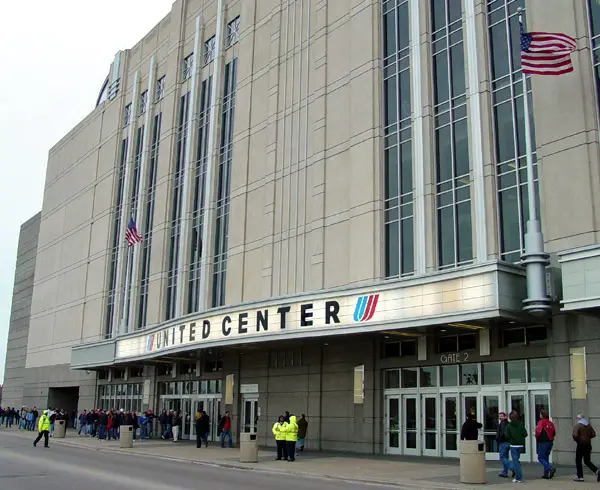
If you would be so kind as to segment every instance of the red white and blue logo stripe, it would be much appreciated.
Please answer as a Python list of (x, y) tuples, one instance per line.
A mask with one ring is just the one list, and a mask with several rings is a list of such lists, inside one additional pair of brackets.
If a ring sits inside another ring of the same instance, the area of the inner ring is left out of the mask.
[(152, 351), (154, 344), (155, 335), (153, 334), (151, 335), (149, 335), (147, 339), (146, 351), (148, 352)]
[(371, 320), (375, 313), (379, 297), (379, 294), (360, 296), (357, 301), (353, 317), (355, 322), (363, 322)]

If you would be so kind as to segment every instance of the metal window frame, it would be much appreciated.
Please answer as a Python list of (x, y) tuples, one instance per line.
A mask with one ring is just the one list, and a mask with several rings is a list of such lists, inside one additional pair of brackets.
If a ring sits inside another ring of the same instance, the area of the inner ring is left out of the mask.
[(155, 103), (159, 102), (162, 98), (163, 98), (164, 94), (166, 79), (166, 75), (164, 75), (157, 79), (156, 84), (155, 95), (154, 93), (155, 99)]
[[(436, 55), (446, 52), (446, 64), (448, 88), (448, 100), (433, 105), (433, 134), (434, 156), (435, 194), (436, 199), (435, 206), (437, 265), (440, 270), (449, 269), (471, 264), (474, 260), (474, 250), (473, 237), (471, 232), (472, 255), (470, 259), (459, 261), (459, 246), (458, 205), (466, 202), (471, 203), (471, 171), (470, 167), (467, 174), (457, 175), (457, 165), (455, 153), (456, 148), (455, 139), (455, 124), (464, 121), (468, 123), (467, 110), (466, 71), (463, 71), (465, 90), (462, 94), (453, 94), (453, 79), (451, 49), (457, 46), (462, 46), (464, 61), (467, 58), (464, 53), (465, 45), (463, 20), (464, 16), (462, 11), (460, 18), (450, 24), (449, 13), (449, 6), (450, 0), (443, 0), (445, 12), (444, 26), (433, 32), (433, 13), (431, 17), (431, 59), (432, 67)], [(441, 210), (452, 207), (453, 223), (453, 240), (454, 262), (445, 264), (441, 264), (441, 249), (439, 245), (442, 240), (439, 217)], [(439, 181), (437, 154), (438, 146), (436, 132), (447, 127), (450, 129), (450, 152), (451, 178), (444, 181)], [(449, 193), (452, 195), (451, 203), (440, 205), (441, 197)], [(464, 189), (468, 189), (468, 198), (458, 199), (457, 193)], [(432, 101), (435, 101), (435, 79), (431, 86)], [(452, 37), (460, 32), (460, 39), (452, 42)], [(470, 203), (469, 212), (472, 228), (472, 207)], [(436, 43), (441, 43), (444, 47), (436, 50)], [(447, 122), (440, 123), (440, 119), (447, 116)], [(458, 112), (464, 110), (464, 116), (457, 116)], [(460, 181), (467, 178), (467, 184)], [(434, 0), (440, 4), (442, 0)], [(469, 135), (467, 127), (467, 140)]]
[(182, 60), (182, 82), (184, 82), (191, 78), (193, 72), (194, 58), (194, 53), (192, 52)]
[[(414, 165), (413, 139), (412, 134), (412, 114), (401, 120), (400, 74), (405, 73), (411, 74), (411, 38), (409, 25), (409, 40), (406, 46), (400, 47), (400, 39), (398, 35), (398, 21), (399, 9), (405, 5), (407, 9), (411, 8), (410, 0), (389, 0), (383, 5), (381, 17), (381, 35), (383, 67), (382, 88), (383, 109), (382, 114), (382, 125), (384, 129), (384, 161), (386, 151), (394, 147), (398, 148), (397, 157), (398, 178), (396, 184), (397, 196), (384, 200), (384, 233), (387, 233), (388, 224), (398, 223), (398, 275), (387, 275), (389, 258), (385, 255), (384, 277), (389, 279), (414, 275), (416, 267), (415, 238), (414, 185), (410, 186), (412, 191), (402, 194), (402, 179), (401, 175), (402, 161), (402, 154), (400, 150), (404, 144), (409, 143), (411, 147), (411, 161)], [(384, 88), (387, 80), (396, 76), (396, 120), (385, 126), (385, 112), (387, 105)], [(402, 223), (408, 220), (412, 221), (413, 261), (413, 270), (403, 270), (403, 261), (404, 237), (402, 231)], [(385, 16), (393, 12), (394, 24), (395, 52), (386, 57), (384, 53), (385, 36), (383, 26)], [(412, 89), (412, 82), (409, 82), (409, 93)], [(414, 170), (411, 175), (414, 184)], [(411, 105), (412, 110), (412, 99), (409, 98)], [(394, 210), (397, 214), (394, 218)]]
[(240, 38), (240, 17), (239, 15), (227, 24), (226, 41), (226, 48), (228, 48), (239, 42)]
[(214, 61), (216, 50), (216, 35), (213, 35), (204, 42), (203, 57), (203, 65), (207, 65), (213, 61)]

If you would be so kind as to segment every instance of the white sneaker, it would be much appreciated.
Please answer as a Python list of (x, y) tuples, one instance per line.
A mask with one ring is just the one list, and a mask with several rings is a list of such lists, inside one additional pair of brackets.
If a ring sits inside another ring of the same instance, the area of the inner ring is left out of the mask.
[(522, 480), (518, 480), (515, 478), (511, 481), (514, 483), (522, 483)]

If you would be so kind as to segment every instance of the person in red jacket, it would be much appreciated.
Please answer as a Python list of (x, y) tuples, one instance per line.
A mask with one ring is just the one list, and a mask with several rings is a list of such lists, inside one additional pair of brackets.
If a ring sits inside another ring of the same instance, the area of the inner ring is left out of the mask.
[(550, 479), (554, 477), (556, 470), (550, 463), (549, 460), (553, 445), (553, 441), (555, 436), (555, 426), (550, 420), (547, 412), (543, 410), (539, 413), (541, 418), (536, 427), (535, 432), (535, 436), (537, 440), (537, 448), (538, 460), (544, 469), (543, 479)]

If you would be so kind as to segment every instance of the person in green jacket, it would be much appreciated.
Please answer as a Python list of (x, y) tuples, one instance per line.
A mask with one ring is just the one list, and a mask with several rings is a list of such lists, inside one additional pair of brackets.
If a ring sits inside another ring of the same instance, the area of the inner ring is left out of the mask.
[(509, 415), (510, 421), (505, 430), (505, 435), (510, 447), (510, 452), (513, 465), (514, 478), (513, 483), (521, 483), (523, 478), (520, 460), (520, 454), (523, 452), (525, 444), (525, 439), (528, 435), (524, 425), (519, 419), (519, 414), (513, 410)]
[(272, 431), (276, 441), (277, 449), (277, 456), (276, 460), (287, 460), (286, 442), (285, 438), (285, 434), (282, 430), (285, 420), (283, 415), (280, 415), (278, 419), (273, 426)]
[(38, 435), (36, 439), (33, 443), (33, 445), (35, 448), (37, 444), (44, 436), (44, 447), (47, 448), (49, 447), (49, 437), (50, 421), (48, 415), (48, 410), (44, 410), (43, 414), (39, 417), (38, 426)]
[(287, 460), (291, 462), (295, 461), (295, 449), (297, 437), (298, 430), (298, 426), (296, 422), (296, 417), (292, 414), (289, 418), (289, 422), (284, 423), (281, 429), (284, 434), (285, 439), (286, 443), (286, 450), (288, 458)]

